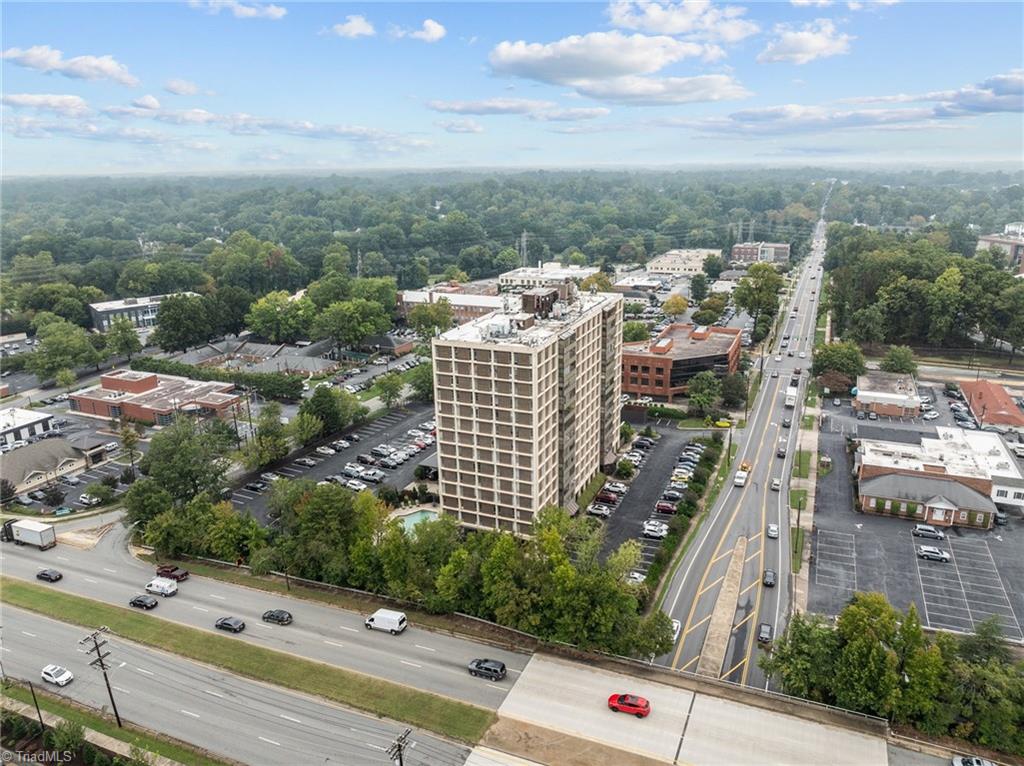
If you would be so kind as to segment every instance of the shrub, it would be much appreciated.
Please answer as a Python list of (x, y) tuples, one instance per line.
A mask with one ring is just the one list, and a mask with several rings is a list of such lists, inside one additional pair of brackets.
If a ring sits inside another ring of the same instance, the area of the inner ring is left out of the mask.
[(708, 468), (699, 464), (694, 470), (691, 480), (691, 484), (693, 481), (702, 485), (706, 485), (710, 474)]
[(85, 735), (84, 728), (81, 724), (72, 721), (64, 720), (52, 730), (53, 738), (53, 749), (60, 751), (69, 751), (77, 753), (81, 750), (85, 740)]
[(101, 481), (102, 484), (115, 490), (120, 482), (120, 477), (115, 475), (105, 475)]
[(139, 357), (131, 361), (131, 369), (187, 377), (198, 380), (231, 382), (237, 386), (251, 388), (261, 395), (271, 399), (297, 400), (301, 398), (303, 380), (301, 376), (282, 373), (254, 373), (205, 367), (198, 367), (171, 360), (152, 357)]
[(724, 437), (720, 431), (715, 431), (712, 435), (711, 439), (713, 443), (717, 445), (722, 445)]
[(880, 512), (884, 511), (884, 505), (885, 501), (880, 498), (876, 498), (874, 505), (876, 511)]
[(136, 472), (131, 467), (127, 467), (121, 472), (120, 481), (122, 484), (129, 485), (135, 481), (137, 477)]

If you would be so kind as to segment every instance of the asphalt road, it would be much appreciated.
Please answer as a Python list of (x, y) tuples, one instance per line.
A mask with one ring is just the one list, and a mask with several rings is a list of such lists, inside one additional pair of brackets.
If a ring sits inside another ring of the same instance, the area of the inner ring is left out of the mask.
[[(405, 726), (336, 706), (321, 700), (249, 680), (108, 635), (107, 650), (113, 665), (109, 675), (118, 710), (123, 719), (223, 755), (256, 766), (286, 763), (391, 764), (384, 751)], [(7, 606), (2, 657), (5, 674), (40, 684), (41, 667), (52, 662), (70, 669), (75, 680), (61, 689), (47, 685), (50, 690), (94, 708), (109, 708), (109, 700), (101, 672), (87, 666), (91, 657), (78, 643), (89, 631)], [(406, 764), (453, 766), (466, 762), (468, 749), (415, 731), (404, 758)]]
[[(731, 435), (738, 450), (731, 474), (696, 541), (669, 586), (665, 607), (670, 617), (682, 621), (682, 635), (667, 665), (676, 669), (694, 672), (703, 649), (707, 629), (735, 543), (746, 537), (746, 554), (731, 633), (720, 675), (723, 679), (764, 688), (766, 680), (756, 663), (761, 650), (755, 640), (760, 622), (770, 623), (776, 635), (784, 629), (791, 596), (789, 541), (788, 482), (797, 450), (812, 446), (800, 443), (799, 423), (814, 337), (819, 281), (810, 277), (819, 274), (825, 243), (825, 225), (822, 220), (817, 227), (811, 253), (798, 273), (791, 305), (787, 309), (779, 338), (773, 339), (772, 353), (764, 354), (764, 377), (744, 428)], [(784, 407), (785, 391), (795, 367), (804, 368), (797, 405), (792, 410)], [(742, 461), (753, 464), (745, 487), (735, 487), (731, 479)], [(779, 581), (774, 588), (765, 588), (760, 582), (765, 568), (775, 569)], [(780, 525), (780, 538), (769, 541), (765, 533), (768, 522)], [(792, 357), (779, 347), (781, 334), (789, 334)], [(772, 478), (783, 479), (782, 492), (769, 489)], [(780, 439), (786, 443), (786, 458), (775, 456)], [(793, 428), (783, 428), (782, 419), (791, 417)], [(771, 378), (771, 370), (779, 370), (779, 377)]]
[[(323, 662), (493, 709), (500, 705), (518, 672), (524, 667), (529, 657), (412, 626), (398, 636), (364, 629), (363, 615), (304, 600), (295, 599), (205, 578), (193, 577), (182, 583), (176, 596), (161, 599), (152, 616), (213, 632), (214, 621), (223, 616), (238, 616), (247, 623), (238, 640)], [(91, 551), (62, 544), (43, 553), (27, 546), (4, 545), (3, 574), (35, 582), (36, 571), (49, 566), (63, 572), (64, 579), (47, 587), (125, 607), (131, 597), (144, 592), (144, 586), (154, 575), (154, 569), (132, 557), (126, 549), (127, 532), (119, 522)], [(491, 683), (469, 676), (465, 664), (481, 656), (504, 661), (510, 670), (509, 679), (501, 683)], [(288, 626), (268, 625), (260, 619), (264, 611), (280, 607), (294, 614), (295, 622)], [(18, 618), (6, 620), (7, 629), (20, 629)]]

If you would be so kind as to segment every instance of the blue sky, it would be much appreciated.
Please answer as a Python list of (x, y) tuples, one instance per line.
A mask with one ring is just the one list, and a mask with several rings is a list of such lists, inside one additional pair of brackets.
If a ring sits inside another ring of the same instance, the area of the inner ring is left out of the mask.
[(790, 2), (717, 4), (706, 2), (351, 4), (192, 0), (178, 3), (7, 3), (3, 17), (3, 156), (6, 175), (437, 167), (665, 165), (717, 163), (926, 163), (1008, 162), (1019, 168), (1024, 152), (1024, 4), (1014, 3), (794, 0)]

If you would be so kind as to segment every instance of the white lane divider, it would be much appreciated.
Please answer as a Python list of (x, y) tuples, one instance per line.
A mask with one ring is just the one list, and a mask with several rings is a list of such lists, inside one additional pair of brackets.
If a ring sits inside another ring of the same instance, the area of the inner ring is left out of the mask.
[(208, 594), (209, 597), (212, 598), (220, 600), (226, 600), (226, 597), (220, 595), (212, 594)]
[(140, 668), (136, 668), (139, 672), (148, 675), (152, 676), (155, 674), (154, 673), (148, 670)]
[(424, 650), (432, 652), (436, 652), (436, 650), (432, 648), (425, 646), (417, 644), (415, 644), (416, 647)]
[(421, 668), (422, 666), (418, 664), (404, 660), (400, 660), (402, 664), (417, 668)]
[(200, 718), (200, 715), (193, 712), (182, 709), (179, 711), (184, 714), (197, 719)]
[(263, 737), (258, 735), (258, 739), (266, 743), (274, 745), (280, 747), (280, 743)]
[(195, 610), (206, 612), (209, 612), (209, 610), (205, 608), (197, 606), (196, 606), (191, 607)]
[(352, 632), (359, 632), (357, 629), (346, 626), (339, 626), (340, 629)]
[(223, 698), (223, 695), (219, 693), (209, 690), (204, 690), (204, 693), (208, 694), (208, 695), (220, 698)]
[(128, 690), (117, 686), (113, 686), (113, 688), (124, 694), (129, 694), (132, 693)]
[(300, 720), (289, 716), (288, 715), (280, 714), (281, 718), (300, 725), (301, 721)]
[(61, 561), (67, 561), (69, 560), (65, 557), (61, 556), (57, 556), (57, 559)]
[(344, 645), (340, 643), (335, 642), (328, 640), (324, 640), (324, 643), (337, 647), (342, 648), (344, 648)]
[(87, 577), (83, 577), (84, 580), (92, 584), (96, 584), (98, 582), (95, 580)]
[(31, 633), (26, 631), (21, 631), (22, 634), (29, 637), (33, 638), (37, 637), (36, 634)]
[(110, 573), (116, 573), (116, 570), (104, 567), (103, 570), (104, 571)]

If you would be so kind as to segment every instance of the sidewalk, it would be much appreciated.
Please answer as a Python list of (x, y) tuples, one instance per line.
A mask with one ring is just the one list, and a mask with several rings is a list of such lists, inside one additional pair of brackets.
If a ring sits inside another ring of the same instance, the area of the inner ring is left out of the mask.
[[(792, 603), (794, 611), (805, 612), (807, 607), (809, 591), (809, 576), (815, 495), (818, 472), (818, 445), (821, 411), (819, 406), (810, 406), (805, 404), (801, 411), (800, 429), (798, 441), (798, 450), (808, 450), (811, 454), (808, 479), (791, 477), (789, 490), (798, 489), (806, 490), (806, 501), (804, 509), (798, 512), (796, 508), (790, 507), (790, 528), (799, 526), (804, 532), (804, 542), (801, 554), (801, 568), (793, 579)], [(813, 416), (812, 427), (808, 430), (802, 430), (802, 416)]]

